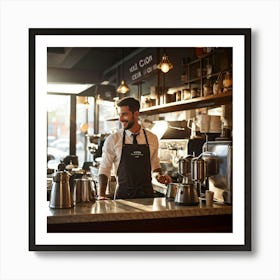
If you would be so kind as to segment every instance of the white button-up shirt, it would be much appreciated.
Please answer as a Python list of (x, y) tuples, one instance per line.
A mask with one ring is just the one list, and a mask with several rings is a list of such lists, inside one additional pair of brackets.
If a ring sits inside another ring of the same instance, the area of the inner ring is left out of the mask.
[[(108, 136), (105, 141), (102, 151), (102, 158), (99, 169), (99, 174), (103, 174), (110, 178), (112, 174), (116, 175), (121, 158), (123, 137), (124, 129), (120, 129), (115, 133)], [(160, 168), (160, 161), (158, 155), (158, 150), (159, 144), (157, 136), (151, 132), (147, 130), (145, 130), (147, 137), (150, 151), (151, 167), (151, 172), (159, 168)], [(137, 137), (137, 144), (146, 144), (146, 140), (142, 127), (139, 134)], [(125, 130), (125, 144), (132, 144), (133, 140), (132, 134), (130, 130)], [(141, 172), (141, 170), (138, 171)]]

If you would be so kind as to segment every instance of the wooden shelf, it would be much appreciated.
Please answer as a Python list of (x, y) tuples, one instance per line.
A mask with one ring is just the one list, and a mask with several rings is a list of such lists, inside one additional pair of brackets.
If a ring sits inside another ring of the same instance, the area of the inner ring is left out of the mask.
[(206, 107), (211, 107), (218, 106), (232, 102), (232, 93), (226, 93), (222, 94), (212, 95), (205, 97), (199, 97), (187, 100), (174, 102), (166, 104), (156, 106), (148, 107), (150, 108), (141, 109), (140, 112), (141, 115), (152, 115), (157, 114), (168, 113), (178, 111), (188, 110), (201, 108)]
[[(150, 115), (166, 113), (174, 112), (179, 111), (195, 109), (207, 107), (213, 107), (218, 106), (232, 102), (232, 93), (225, 93), (223, 94), (212, 95), (205, 97), (199, 97), (187, 100), (168, 103), (166, 104), (154, 106), (148, 108), (140, 109), (140, 115)], [(118, 116), (110, 118), (106, 120), (108, 121), (116, 121), (120, 120)]]

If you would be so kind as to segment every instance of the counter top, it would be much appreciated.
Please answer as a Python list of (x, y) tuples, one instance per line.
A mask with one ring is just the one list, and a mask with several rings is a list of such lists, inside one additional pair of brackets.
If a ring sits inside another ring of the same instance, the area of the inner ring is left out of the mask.
[(47, 220), (48, 224), (86, 223), (116, 221), (142, 220), (151, 219), (171, 218), (190, 217), (224, 215), (232, 214), (232, 206), (214, 203), (212, 207), (208, 207), (203, 203), (197, 206), (187, 206), (175, 205), (174, 201), (167, 200), (164, 196), (164, 198), (151, 198), (139, 199), (121, 200), (123, 199), (115, 200), (109, 200), (97, 201), (94, 203), (81, 203), (70, 209), (52, 209), (48, 207), (47, 216)]

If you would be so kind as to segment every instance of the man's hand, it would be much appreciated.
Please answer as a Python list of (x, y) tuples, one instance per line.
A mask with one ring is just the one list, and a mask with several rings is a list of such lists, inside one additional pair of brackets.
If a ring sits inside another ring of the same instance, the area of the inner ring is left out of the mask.
[(157, 174), (159, 175), (155, 175), (157, 176), (155, 177), (158, 182), (162, 184), (166, 184), (166, 185), (172, 182), (172, 180), (170, 176), (166, 175)]

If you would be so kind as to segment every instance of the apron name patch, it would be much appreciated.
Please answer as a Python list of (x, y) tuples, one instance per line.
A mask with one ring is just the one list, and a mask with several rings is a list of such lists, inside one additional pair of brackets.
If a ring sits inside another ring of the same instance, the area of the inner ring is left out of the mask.
[(130, 155), (134, 157), (135, 158), (143, 157), (143, 155), (142, 151), (132, 151)]

